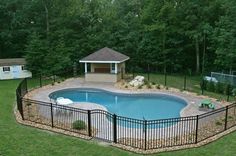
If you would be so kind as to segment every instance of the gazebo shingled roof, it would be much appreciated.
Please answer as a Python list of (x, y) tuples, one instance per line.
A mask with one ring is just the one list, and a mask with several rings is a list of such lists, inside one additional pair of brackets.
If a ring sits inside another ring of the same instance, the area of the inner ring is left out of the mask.
[(129, 59), (129, 57), (125, 55), (114, 50), (107, 47), (105, 47), (87, 56), (80, 60), (80, 62), (99, 61), (116, 61), (121, 62), (125, 61)]

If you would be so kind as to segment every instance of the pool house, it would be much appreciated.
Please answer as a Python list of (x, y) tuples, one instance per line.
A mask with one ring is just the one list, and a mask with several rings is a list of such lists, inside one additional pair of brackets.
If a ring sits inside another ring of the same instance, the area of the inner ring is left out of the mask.
[(116, 82), (120, 80), (125, 73), (125, 62), (130, 59), (129, 58), (129, 57), (112, 49), (105, 47), (87, 56), (80, 60), (81, 63), (84, 63), (85, 77), (85, 81), (92, 82)]

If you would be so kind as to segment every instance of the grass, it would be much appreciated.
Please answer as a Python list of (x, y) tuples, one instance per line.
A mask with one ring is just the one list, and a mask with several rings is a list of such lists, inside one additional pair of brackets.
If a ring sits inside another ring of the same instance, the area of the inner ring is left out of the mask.
[[(200, 95), (201, 94), (201, 90), (200, 86), (201, 76), (187, 76), (186, 79), (186, 90), (189, 91), (194, 92)], [(184, 90), (184, 77), (183, 75), (179, 75), (173, 74), (175, 75), (167, 75), (166, 84), (166, 86), (181, 89), (179, 90)], [(165, 83), (165, 75), (156, 73), (155, 74), (151, 73), (149, 76), (149, 81), (158, 84), (164, 85)], [(227, 98), (227, 96), (223, 94), (220, 94), (212, 92), (204, 91), (204, 95), (210, 96), (220, 100), (226, 100)], [(148, 75), (143, 73), (139, 73), (134, 75), (142, 75), (146, 78), (144, 79), (148, 79)], [(231, 95), (229, 101), (233, 101), (236, 99), (232, 96)]]
[[(31, 155), (49, 155), (49, 156), (53, 155), (62, 156), (66, 155), (93, 156), (114, 156), (137, 155), (136, 154), (125, 151), (109, 146), (100, 145), (92, 141), (87, 141), (77, 138), (67, 136), (50, 132), (37, 129), (21, 125), (16, 122), (13, 113), (13, 109), (15, 101), (15, 90), (20, 80), (11, 80), (7, 81), (0, 81), (0, 155), (13, 156), (20, 155), (24, 156)], [(164, 156), (190, 156), (231, 156), (235, 155), (236, 151), (236, 131), (211, 144), (198, 148), (191, 149), (165, 153), (155, 154), (153, 155)]]
[[(39, 77), (37, 78), (31, 78), (27, 79), (28, 83), (27, 82), (28, 86), (28, 90), (29, 89), (36, 87), (39, 87), (40, 85), (40, 79)], [(54, 84), (54, 78), (52, 77), (43, 77), (41, 80), (42, 86), (50, 84)], [(61, 82), (65, 80), (67, 78), (65, 77), (58, 77), (58, 75), (55, 79), (55, 83)]]

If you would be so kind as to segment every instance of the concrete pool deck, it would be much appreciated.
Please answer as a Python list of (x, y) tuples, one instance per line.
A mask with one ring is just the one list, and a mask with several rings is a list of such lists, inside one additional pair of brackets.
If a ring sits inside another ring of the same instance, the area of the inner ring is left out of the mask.
[[(196, 116), (206, 112), (198, 110), (198, 105), (202, 99), (211, 99), (216, 104), (216, 108), (220, 108), (230, 103), (222, 102), (218, 102), (214, 99), (204, 96), (200, 96), (186, 91), (182, 92), (171, 88), (169, 90), (149, 89), (123, 89), (112, 83), (87, 83), (81, 78), (74, 78), (72, 79), (67, 79), (66, 81), (52, 85), (48, 85), (41, 88), (33, 89), (26, 94), (24, 98), (46, 102), (50, 102), (54, 104), (49, 98), (49, 94), (59, 90), (75, 88), (93, 88), (106, 90), (111, 92), (133, 94), (147, 93), (154, 94), (166, 94), (179, 97), (185, 100), (188, 104), (180, 113), (181, 117), (191, 116), (187, 118), (170, 119), (167, 126), (157, 127), (163, 123), (158, 121), (152, 122), (154, 121), (148, 122), (150, 126), (154, 125), (154, 128), (148, 126), (144, 134), (143, 127), (143, 120), (139, 121), (131, 121), (118, 116), (116, 125), (112, 120), (114, 119), (114, 115), (110, 113), (104, 108), (97, 104), (89, 103), (85, 106), (84, 103), (78, 103), (70, 104), (70, 108), (61, 108), (55, 105), (46, 104), (39, 104), (33, 102), (29, 104), (27, 100), (23, 103), (24, 109), (24, 116), (27, 118), (25, 122), (32, 121), (30, 125), (44, 129), (46, 125), (52, 126), (52, 131), (61, 132), (66, 134), (83, 138), (89, 138), (88, 135), (88, 131), (83, 131), (79, 133), (73, 131), (73, 123), (78, 120), (83, 120), (88, 126), (89, 116), (91, 120), (90, 124), (92, 129), (90, 132), (92, 133), (91, 137), (110, 142), (114, 139), (114, 134), (116, 134), (117, 144), (111, 144), (113, 145), (128, 150), (138, 152), (146, 152), (143, 145), (146, 145), (151, 148), (147, 151), (152, 153), (156, 152), (187, 148), (198, 146), (201, 144), (196, 144), (196, 135), (200, 139), (200, 143), (205, 144), (212, 141), (214, 137), (202, 141), (202, 138), (207, 138), (212, 134), (220, 132), (224, 129), (224, 125), (215, 124), (225, 118), (225, 110), (203, 118), (196, 118)], [(134, 125), (135, 127), (125, 125), (129, 123)], [(114, 124), (116, 127), (116, 133), (114, 133)], [(54, 123), (56, 130), (51, 124)], [(37, 125), (38, 121), (42, 124)], [(90, 114), (88, 110), (92, 110)], [(195, 133), (197, 129), (199, 132)]]
[[(188, 105), (181, 110), (180, 115), (182, 117), (199, 115), (207, 112), (199, 110), (199, 106), (200, 102), (204, 99), (211, 99), (216, 106), (216, 109), (224, 106), (230, 104), (226, 102), (219, 102), (212, 98), (206, 97), (208, 96), (197, 95), (194, 93), (189, 92), (185, 91), (182, 92), (175, 89), (164, 90), (156, 89), (125, 89), (119, 88), (113, 83), (89, 82), (85, 82), (83, 78), (70, 78), (72, 79), (67, 79), (66, 81), (59, 83), (54, 84), (56, 85), (49, 85), (29, 91), (29, 93), (25, 95), (25, 98), (46, 102), (52, 102), (49, 96), (51, 93), (59, 90), (75, 88), (91, 88), (107, 90), (107, 91), (119, 93), (138, 94), (142, 93), (149, 94), (147, 93), (154, 94), (165, 94), (169, 95), (176, 96), (186, 101)], [(78, 108), (78, 104), (71, 104), (70, 106)], [(93, 105), (88, 105), (88, 109), (92, 109)], [(84, 107), (80, 109), (86, 109), (86, 107)], [(93, 108), (96, 109), (97, 107)]]

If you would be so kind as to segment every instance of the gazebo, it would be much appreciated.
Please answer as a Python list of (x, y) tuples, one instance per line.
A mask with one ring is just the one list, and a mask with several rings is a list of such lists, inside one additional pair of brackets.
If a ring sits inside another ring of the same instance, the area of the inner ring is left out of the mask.
[(129, 57), (114, 50), (109, 48), (105, 47), (87, 56), (80, 60), (80, 62), (86, 64), (84, 65), (85, 69), (85, 81), (92, 82), (116, 82), (120, 80), (122, 76), (125, 72), (125, 61), (129, 60)]

